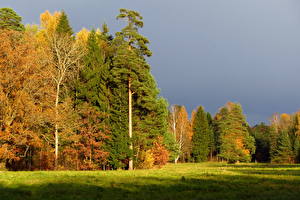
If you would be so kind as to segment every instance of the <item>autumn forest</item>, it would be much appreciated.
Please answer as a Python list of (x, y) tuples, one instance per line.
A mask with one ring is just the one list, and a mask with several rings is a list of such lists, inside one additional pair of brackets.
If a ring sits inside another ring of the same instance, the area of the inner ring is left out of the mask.
[(114, 34), (110, 33), (108, 24), (91, 30), (84, 29), (75, 33), (70, 25), (67, 14), (63, 10), (52, 13), (46, 11), (40, 15), (40, 24), (26, 25), (22, 24), (22, 18), (11, 8), (0, 8), (0, 170), (89, 170), (144, 169), (159, 168), (168, 163), (202, 162), (207, 161), (234, 163), (246, 163), (251, 162), (292, 164), (300, 162), (300, 111), (293, 114), (277, 113), (271, 116), (268, 124), (261, 123), (252, 127), (248, 124), (241, 105), (236, 102), (228, 102), (213, 115), (206, 111), (201, 104), (189, 115), (184, 105), (169, 105), (166, 99), (160, 96), (157, 84), (151, 73), (151, 67), (146, 59), (153, 54), (149, 48), (149, 40), (138, 31), (144, 26), (142, 16), (136, 11), (122, 9), (115, 19), (124, 22), (124, 27)]

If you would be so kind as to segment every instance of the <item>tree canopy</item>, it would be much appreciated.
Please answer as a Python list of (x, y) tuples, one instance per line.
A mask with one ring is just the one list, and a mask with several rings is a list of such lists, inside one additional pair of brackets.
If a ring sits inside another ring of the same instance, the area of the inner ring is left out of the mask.
[(24, 31), (25, 29), (23, 24), (22, 23), (22, 17), (19, 16), (13, 9), (9, 8), (0, 8), (0, 29), (6, 29), (18, 31)]

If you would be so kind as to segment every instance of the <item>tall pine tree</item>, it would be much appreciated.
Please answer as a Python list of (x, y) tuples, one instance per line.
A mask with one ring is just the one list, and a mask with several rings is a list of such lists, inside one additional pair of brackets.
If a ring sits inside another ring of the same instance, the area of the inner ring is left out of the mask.
[[(150, 72), (150, 67), (146, 61), (145, 57), (149, 57), (152, 54), (147, 45), (149, 43), (148, 39), (141, 35), (138, 31), (138, 29), (143, 27), (142, 18), (138, 12), (124, 9), (120, 9), (120, 13), (116, 18), (126, 20), (128, 24), (123, 28), (121, 32), (116, 33), (116, 36), (114, 40), (114, 47), (116, 50), (111, 71), (113, 78), (113, 83), (115, 86), (113, 91), (114, 95), (115, 108), (113, 108), (114, 115), (111, 117), (115, 119), (114, 123), (119, 125), (114, 128), (115, 132), (124, 133), (124, 129), (128, 128), (128, 139), (130, 152), (127, 157), (128, 161), (128, 169), (133, 169), (133, 161), (142, 162), (139, 158), (141, 151), (145, 151), (150, 148), (156, 138), (160, 135), (162, 136), (167, 130), (167, 112), (165, 100), (158, 98), (158, 90), (154, 79)], [(121, 139), (125, 138), (125, 135), (120, 135)]]
[(23, 24), (22, 23), (22, 17), (19, 16), (13, 9), (9, 8), (0, 8), (0, 30), (2, 29), (6, 29), (18, 31), (24, 31), (25, 29)]

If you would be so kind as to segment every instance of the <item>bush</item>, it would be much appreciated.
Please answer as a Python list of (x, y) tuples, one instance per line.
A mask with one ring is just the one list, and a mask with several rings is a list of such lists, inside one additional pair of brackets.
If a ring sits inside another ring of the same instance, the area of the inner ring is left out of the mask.
[(160, 138), (156, 143), (155, 141), (153, 148), (151, 150), (152, 156), (153, 154), (154, 161), (154, 165), (161, 167), (161, 166), (166, 165), (169, 159), (169, 153), (165, 146), (160, 143), (162, 143), (162, 139)]
[(152, 150), (148, 150), (148, 151), (141, 152), (140, 157), (141, 162), (140, 163), (138, 166), (138, 168), (143, 169), (149, 169), (153, 168), (154, 164), (154, 160), (155, 161), (153, 157), (153, 155), (151, 151)]
[(6, 166), (5, 168), (5, 163), (4, 162), (0, 162), (0, 171), (7, 171)]

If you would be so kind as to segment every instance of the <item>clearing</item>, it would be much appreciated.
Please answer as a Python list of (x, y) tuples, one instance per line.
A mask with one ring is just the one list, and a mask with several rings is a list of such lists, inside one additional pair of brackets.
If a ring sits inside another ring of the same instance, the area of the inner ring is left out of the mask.
[(227, 199), (251, 199), (256, 200), (281, 199), (296, 200), (300, 199), (300, 165), (282, 165), (260, 164), (239, 164), (231, 165), (223, 163), (211, 163), (210, 162), (197, 164), (169, 164), (161, 169), (147, 170), (123, 171), (46, 171), (24, 172), (0, 172), (0, 200), (7, 200), (49, 199), (54, 200), (75, 200), (80, 199), (85, 200), (108, 199), (106, 200), (123, 199), (133, 200), (135, 199), (156, 200), (163, 199), (167, 200), (202, 199), (206, 200)]

